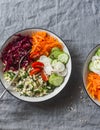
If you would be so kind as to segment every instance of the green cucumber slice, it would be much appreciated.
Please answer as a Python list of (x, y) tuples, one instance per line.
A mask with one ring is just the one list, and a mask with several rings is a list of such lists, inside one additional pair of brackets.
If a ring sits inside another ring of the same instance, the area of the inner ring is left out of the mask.
[(63, 53), (58, 56), (58, 61), (59, 61), (65, 64), (67, 63), (69, 59), (69, 55), (67, 53)]
[(94, 67), (94, 65), (92, 61), (89, 63), (89, 70), (92, 71), (93, 71)]
[(56, 51), (60, 51), (61, 50), (57, 47), (53, 47), (51, 51), (52, 52)]
[(52, 61), (52, 67), (54, 67), (57, 62), (58, 62), (56, 58), (55, 60)]
[(100, 56), (100, 48), (96, 51), (95, 55)]
[(57, 50), (55, 51), (54, 51), (50, 54), (50, 58), (55, 59), (57, 59), (59, 55), (63, 53), (63, 51), (58, 50), (60, 51)]
[(64, 79), (64, 77), (58, 75), (54, 73), (50, 75), (49, 79), (49, 83), (54, 86), (56, 86), (56, 87), (61, 85)]

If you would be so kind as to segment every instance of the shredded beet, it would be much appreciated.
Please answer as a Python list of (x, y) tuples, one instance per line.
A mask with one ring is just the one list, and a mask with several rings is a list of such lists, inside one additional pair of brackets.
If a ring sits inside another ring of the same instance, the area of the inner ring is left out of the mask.
[[(14, 36), (18, 37), (17, 38), (11, 42), (9, 43), (8, 44), (4, 49), (2, 53), (2, 54), (1, 58), (3, 63), (4, 63), (5, 67), (4, 66), (4, 71), (11, 70), (15, 71), (18, 70), (19, 64), (19, 62), (21, 58), (22, 57), (27, 54), (27, 53), (31, 48), (31, 37), (27, 36), (23, 36), (19, 34)], [(27, 55), (24, 59), (22, 64), (21, 67), (25, 67), (29, 64), (30, 60), (29, 56)]]

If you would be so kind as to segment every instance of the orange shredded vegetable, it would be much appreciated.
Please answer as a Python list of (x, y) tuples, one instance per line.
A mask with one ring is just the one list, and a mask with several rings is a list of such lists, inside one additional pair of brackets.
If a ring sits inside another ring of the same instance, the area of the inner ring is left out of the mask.
[(48, 56), (50, 53), (50, 52), (53, 47), (57, 47), (61, 49), (62, 51), (63, 47), (62, 44), (55, 38), (51, 36), (47, 33), (44, 31), (37, 31), (39, 32), (32, 33), (32, 40), (33, 38), (32, 43), (32, 48), (30, 54), (31, 59), (34, 55), (34, 54), (39, 53), (40, 55), (44, 55)]
[(91, 96), (91, 97), (100, 101), (100, 76), (98, 74), (91, 72), (88, 73), (87, 82), (87, 89)]

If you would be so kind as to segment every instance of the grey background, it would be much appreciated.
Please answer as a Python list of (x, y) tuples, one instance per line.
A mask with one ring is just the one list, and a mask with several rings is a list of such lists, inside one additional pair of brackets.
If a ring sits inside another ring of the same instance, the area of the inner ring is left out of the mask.
[[(0, 130), (81, 130), (100, 130), (100, 108), (91, 101), (87, 95), (83, 87), (82, 78), (82, 70), (83, 64), (89, 51), (99, 43), (100, 43), (100, 0), (0, 0), (0, 47), (8, 37), (17, 31), (25, 28), (32, 27), (40, 27), (51, 30), (62, 38), (65, 42), (68, 47), (72, 57), (73, 65), (73, 69), (71, 77), (68, 84), (62, 92), (57, 96), (53, 99), (43, 103), (35, 103), (37, 104), (31, 103), (23, 102), (15, 98), (8, 93), (1, 99), (0, 104)], [(4, 89), (0, 83), (0, 94)]]

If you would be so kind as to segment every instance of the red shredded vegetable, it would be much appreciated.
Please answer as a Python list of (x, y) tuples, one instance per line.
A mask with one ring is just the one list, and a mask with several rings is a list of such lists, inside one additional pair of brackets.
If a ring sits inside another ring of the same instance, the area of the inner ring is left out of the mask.
[[(15, 71), (18, 70), (19, 64), (19, 62), (21, 58), (22, 57), (27, 54), (27, 53), (31, 48), (31, 38), (28, 36), (23, 36), (19, 34), (17, 35), (16, 36), (16, 40), (15, 38), (12, 42), (8, 43), (8, 44), (4, 49), (2, 53), (1, 59), (4, 64), (5, 68), (4, 66), (4, 71), (11, 70)], [(23, 61), (22, 65), (20, 66), (25, 67), (26, 67), (30, 61), (30, 59), (28, 55)]]

